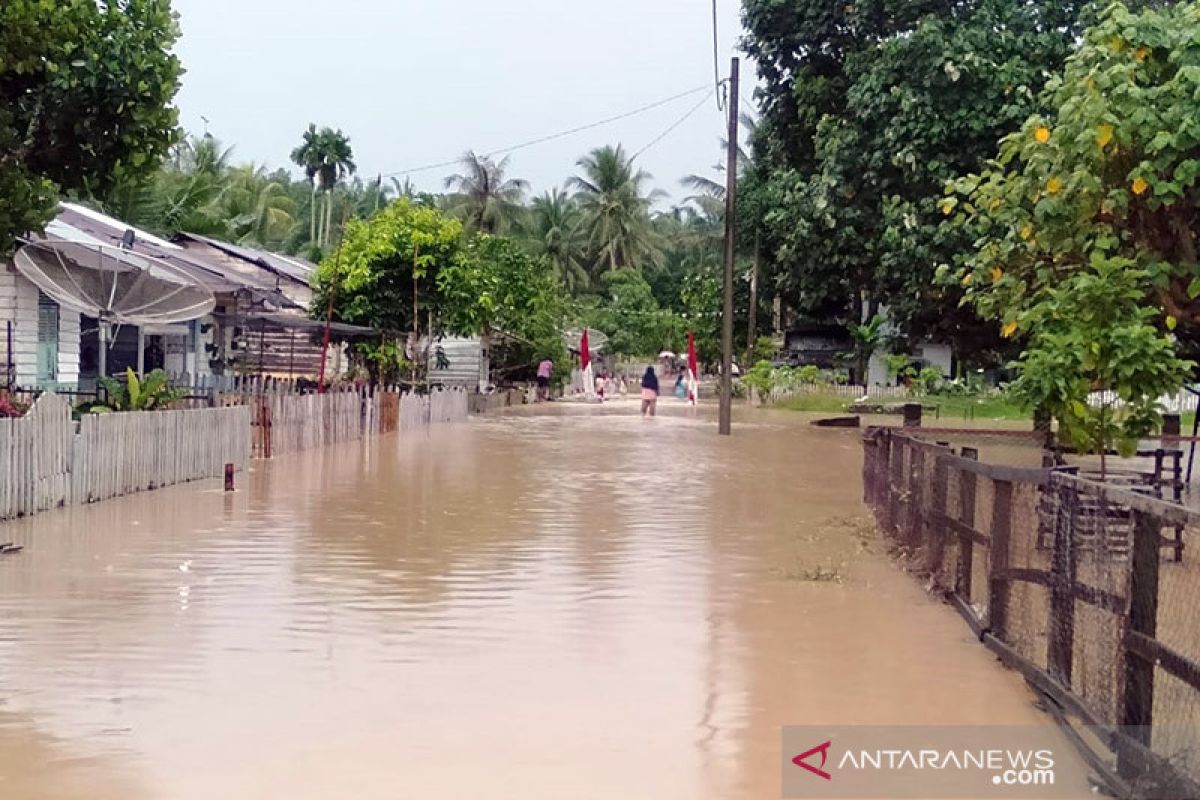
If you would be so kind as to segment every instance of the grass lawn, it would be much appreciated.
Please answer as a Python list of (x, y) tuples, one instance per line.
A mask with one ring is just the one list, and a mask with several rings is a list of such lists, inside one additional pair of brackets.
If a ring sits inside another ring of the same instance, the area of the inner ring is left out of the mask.
[[(1026, 420), (1032, 418), (1031, 414), (1003, 398), (995, 397), (982, 398), (972, 397), (915, 397), (912, 402), (920, 402), (927, 407), (936, 406), (939, 410), (937, 414), (927, 410), (926, 417), (996, 420)], [(777, 407), (789, 410), (819, 413), (845, 413), (851, 401), (847, 398), (815, 393), (782, 402)], [(902, 399), (882, 401), (888, 403), (903, 403)]]

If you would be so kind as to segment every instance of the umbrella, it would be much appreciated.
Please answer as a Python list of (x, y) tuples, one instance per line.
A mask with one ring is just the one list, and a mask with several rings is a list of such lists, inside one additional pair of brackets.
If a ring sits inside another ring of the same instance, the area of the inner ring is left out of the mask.
[(670, 351), (663, 350), (658, 356), (659, 359), (673, 359), (677, 357), (676, 354)]
[(690, 330), (687, 335), (688, 343), (688, 399), (693, 406), (697, 403), (698, 397), (698, 361), (695, 346), (694, 335)]

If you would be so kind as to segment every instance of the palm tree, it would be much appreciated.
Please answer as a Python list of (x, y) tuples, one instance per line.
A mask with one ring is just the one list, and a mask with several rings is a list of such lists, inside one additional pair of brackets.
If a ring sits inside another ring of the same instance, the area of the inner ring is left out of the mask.
[(643, 195), (643, 185), (652, 178), (650, 174), (634, 167), (621, 145), (597, 148), (577, 162), (584, 174), (570, 179), (567, 186), (576, 190), (576, 197), (584, 216), (584, 229), (593, 257), (593, 268), (599, 271), (638, 266), (647, 261), (654, 262), (660, 257), (660, 250), (650, 224), (649, 210), (653, 201), (663, 194), (657, 191)]
[(228, 177), (228, 184), (223, 199), (223, 213), (228, 220), (229, 235), (240, 243), (265, 247), (280, 247), (296, 224), (292, 213), (296, 210), (296, 202), (288, 195), (285, 187), (269, 176), (264, 168), (249, 164), (231, 171)]
[(302, 144), (291, 152), (291, 160), (303, 169), (311, 191), (310, 216), (310, 241), (316, 242), (317, 237), (316, 214), (316, 195), (317, 191), (316, 178), (321, 162), (320, 143), (320, 135), (314, 123), (310, 123), (302, 138)]
[(320, 135), (320, 150), (322, 158), (317, 173), (321, 188), (325, 196), (325, 216), (323, 233), (319, 242), (323, 246), (328, 245), (330, 231), (332, 224), (332, 191), (342, 178), (357, 172), (349, 139), (340, 129), (335, 131), (329, 128), (323, 128)]
[(292, 161), (303, 168), (312, 188), (314, 200), (318, 191), (324, 195), (324, 206), (321, 224), (317, 223), (317, 209), (314, 201), (311, 215), (310, 232), (317, 245), (322, 246), (328, 243), (328, 237), (332, 222), (332, 206), (331, 193), (340, 180), (356, 171), (349, 139), (340, 129), (336, 130), (326, 127), (319, 130), (311, 123), (302, 138), (302, 143), (291, 154)]
[(585, 255), (579, 235), (580, 217), (578, 206), (569, 195), (558, 189), (552, 190), (533, 200), (522, 228), (535, 253), (544, 257), (566, 289), (572, 293), (588, 285), (588, 275), (583, 265)]
[(468, 228), (485, 233), (497, 234), (513, 217), (522, 201), (529, 184), (521, 179), (509, 179), (505, 177), (509, 161), (508, 156), (497, 162), (486, 156), (480, 156), (468, 150), (459, 161), (464, 171), (445, 178), (445, 186), (455, 194), (451, 199), (451, 208), (462, 217)]

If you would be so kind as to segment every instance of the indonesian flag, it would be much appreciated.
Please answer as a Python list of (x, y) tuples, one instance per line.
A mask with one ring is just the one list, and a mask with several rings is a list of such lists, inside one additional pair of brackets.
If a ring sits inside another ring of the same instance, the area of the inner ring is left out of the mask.
[(584, 328), (582, 333), (580, 347), (580, 359), (581, 375), (584, 386), (583, 389), (585, 397), (592, 397), (595, 393), (595, 384), (594, 373), (591, 365), (590, 348), (588, 329)]
[(688, 335), (688, 374), (687, 393), (689, 402), (695, 407), (698, 399), (698, 364), (693, 333), (689, 330)]

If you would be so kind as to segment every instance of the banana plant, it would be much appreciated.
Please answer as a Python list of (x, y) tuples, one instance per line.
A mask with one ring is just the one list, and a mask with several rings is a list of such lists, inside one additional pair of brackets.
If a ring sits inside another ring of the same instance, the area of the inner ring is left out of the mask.
[(166, 408), (181, 398), (181, 392), (168, 384), (168, 375), (161, 369), (154, 369), (141, 380), (131, 368), (127, 368), (124, 382), (108, 376), (100, 378), (99, 382), (105, 391), (106, 398), (104, 402), (91, 405), (89, 409), (90, 413), (105, 413), (129, 411), (145, 411)]

